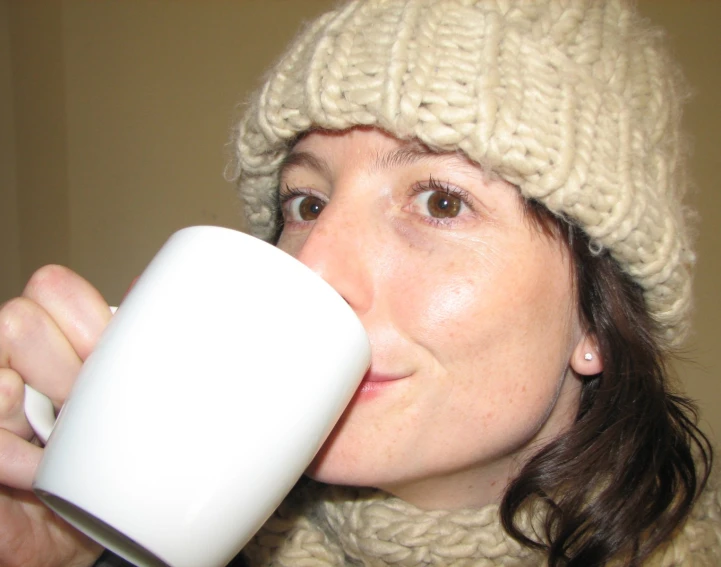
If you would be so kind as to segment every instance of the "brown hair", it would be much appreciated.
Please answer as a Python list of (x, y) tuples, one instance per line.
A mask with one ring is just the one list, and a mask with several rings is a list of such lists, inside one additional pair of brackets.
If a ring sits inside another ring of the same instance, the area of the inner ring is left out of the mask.
[[(543, 233), (566, 234), (565, 243), (573, 257), (579, 314), (587, 332), (595, 337), (604, 368), (598, 375), (583, 378), (579, 411), (573, 426), (530, 459), (507, 488), (501, 507), (501, 517), (507, 533), (524, 544), (547, 551), (549, 567), (584, 567), (605, 565), (612, 559), (622, 558), (627, 567), (639, 566), (683, 522), (707, 480), (713, 455), (709, 441), (696, 425), (697, 413), (692, 402), (671, 389), (665, 354), (656, 342), (655, 323), (648, 313), (641, 288), (624, 273), (607, 251), (594, 251), (587, 236), (577, 227), (553, 216), (541, 205), (527, 200), (526, 213)], [(522, 531), (516, 521), (520, 514), (541, 506), (545, 520), (537, 540)]]

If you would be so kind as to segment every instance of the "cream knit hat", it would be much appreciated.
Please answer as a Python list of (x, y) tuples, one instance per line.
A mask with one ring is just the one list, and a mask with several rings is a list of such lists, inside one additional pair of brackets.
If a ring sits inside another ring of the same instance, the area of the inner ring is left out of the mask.
[(297, 38), (250, 104), (235, 133), (235, 171), (251, 231), (260, 238), (270, 239), (276, 230), (278, 169), (294, 137), (313, 128), (340, 130), (359, 125), (373, 125), (403, 139), (416, 138), (437, 151), (460, 151), (519, 187), (523, 196), (538, 200), (555, 213), (582, 227), (598, 250), (608, 249), (620, 266), (644, 289), (648, 310), (659, 324), (665, 344), (678, 345), (686, 331), (691, 300), (691, 267), (695, 259), (690, 246), (681, 199), (686, 190), (685, 155), (680, 129), (680, 106), (686, 94), (681, 76), (660, 45), (661, 34), (644, 23), (626, 2), (614, 0), (356, 0), (320, 17)]

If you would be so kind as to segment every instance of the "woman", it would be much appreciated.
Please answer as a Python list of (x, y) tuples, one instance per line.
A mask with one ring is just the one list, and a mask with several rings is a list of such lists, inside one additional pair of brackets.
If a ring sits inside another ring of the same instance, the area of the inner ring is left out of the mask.
[[(235, 174), (253, 233), (275, 242), (326, 278), (353, 307), (371, 336), (372, 367), (344, 416), (294, 492), (244, 551), (251, 564), (294, 565), (641, 565), (716, 565), (721, 559), (718, 499), (706, 482), (711, 462), (711, 447), (695, 425), (691, 404), (671, 391), (664, 363), (687, 329), (692, 258), (681, 199), (686, 185), (679, 127), (683, 85), (659, 44), (659, 33), (647, 28), (626, 4), (616, 1), (531, 2), (371, 0), (345, 4), (308, 27), (273, 71), (237, 128)], [(101, 550), (43, 511), (25, 492), (40, 453), (18, 408), (24, 380), (49, 393), (59, 403), (109, 315), (99, 294), (76, 275), (54, 266), (35, 274), (22, 298), (4, 306), (0, 350), (5, 388), (1, 451), (18, 457), (3, 467), (5, 538), (22, 565), (91, 565)]]

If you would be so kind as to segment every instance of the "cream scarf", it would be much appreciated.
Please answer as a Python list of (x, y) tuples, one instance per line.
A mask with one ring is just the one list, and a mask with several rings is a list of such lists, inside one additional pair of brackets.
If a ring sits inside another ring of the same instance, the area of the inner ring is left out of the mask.
[[(244, 550), (252, 567), (339, 567), (343, 566), (374, 567), (396, 566), (401, 567), (493, 567), (538, 566), (546, 564), (542, 556), (520, 545), (506, 534), (500, 524), (497, 504), (474, 510), (440, 511), (425, 512), (400, 500), (375, 491), (323, 486), (304, 480)], [(701, 497), (688, 521), (668, 543), (657, 551), (646, 565), (652, 567), (721, 567), (721, 499), (718, 491), (709, 487)]]

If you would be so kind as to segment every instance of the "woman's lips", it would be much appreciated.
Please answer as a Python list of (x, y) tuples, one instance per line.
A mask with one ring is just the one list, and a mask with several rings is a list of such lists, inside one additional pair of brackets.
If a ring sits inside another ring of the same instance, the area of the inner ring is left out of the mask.
[(364, 377), (357, 391), (357, 396), (365, 398), (372, 397), (379, 394), (386, 388), (403, 379), (409, 376), (405, 374), (389, 374), (377, 372), (369, 370)]
[(408, 375), (402, 374), (397, 375), (391, 374), (386, 374), (369, 370), (365, 375), (363, 379), (364, 382), (389, 382), (394, 381), (405, 378)]

